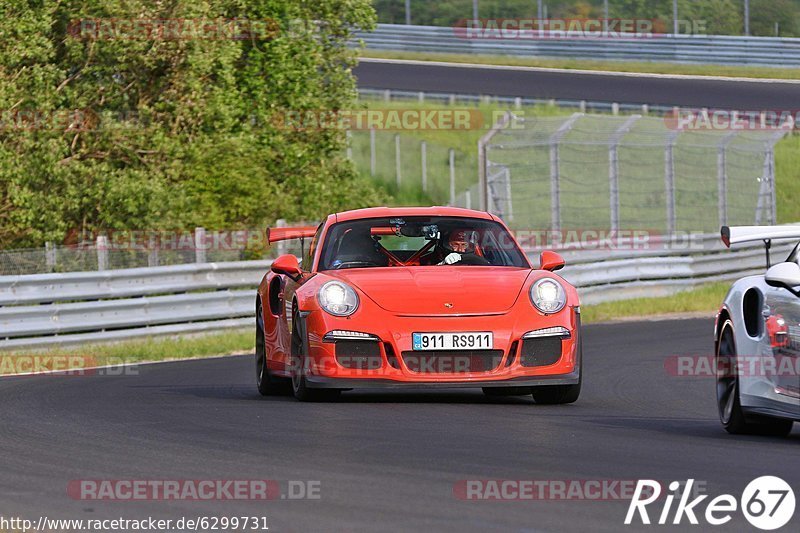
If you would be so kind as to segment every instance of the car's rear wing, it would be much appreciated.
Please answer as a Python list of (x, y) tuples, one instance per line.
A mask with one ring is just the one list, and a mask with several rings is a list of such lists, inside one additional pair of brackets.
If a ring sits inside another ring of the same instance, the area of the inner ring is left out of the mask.
[(267, 228), (267, 238), (269, 243), (273, 243), (286, 240), (312, 238), (316, 234), (317, 228), (312, 226), (308, 226), (306, 227), (291, 227)]
[(725, 226), (721, 227), (721, 238), (724, 244), (729, 248), (733, 245), (746, 242), (763, 241), (765, 248), (767, 269), (771, 267), (770, 252), (772, 240), (800, 240), (800, 225), (787, 225), (783, 226), (737, 226), (733, 227)]
[(800, 240), (800, 225), (788, 225), (784, 226), (737, 226), (733, 227), (725, 226), (721, 227), (721, 237), (723, 242), (727, 247), (731, 247), (731, 245), (745, 242), (778, 240), (785, 239), (796, 239)]

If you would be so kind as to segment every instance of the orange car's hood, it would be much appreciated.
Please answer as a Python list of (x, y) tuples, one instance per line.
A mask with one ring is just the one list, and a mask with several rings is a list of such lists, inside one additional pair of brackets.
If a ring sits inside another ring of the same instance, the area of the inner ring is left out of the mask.
[(437, 266), (423, 267), (368, 268), (325, 272), (330, 276), (356, 287), (381, 307), (392, 313), (404, 315), (465, 315), (496, 314), (508, 311), (515, 303), (531, 270), (510, 267)]

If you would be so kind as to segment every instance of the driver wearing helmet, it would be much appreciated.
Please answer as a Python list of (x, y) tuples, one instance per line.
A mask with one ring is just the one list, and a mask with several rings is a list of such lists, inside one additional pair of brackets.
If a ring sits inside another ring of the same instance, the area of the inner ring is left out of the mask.
[(446, 239), (441, 240), (437, 248), (431, 255), (429, 259), (429, 264), (448, 265), (456, 264), (469, 265), (489, 265), (490, 263), (483, 257), (476, 254), (476, 250), (478, 239), (478, 234), (475, 230), (467, 229), (454, 229), (448, 235)]

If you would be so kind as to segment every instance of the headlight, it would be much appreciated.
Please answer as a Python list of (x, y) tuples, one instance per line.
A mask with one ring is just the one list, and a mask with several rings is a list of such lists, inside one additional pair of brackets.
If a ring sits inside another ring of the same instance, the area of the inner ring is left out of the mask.
[(344, 317), (352, 315), (357, 309), (359, 304), (359, 300), (357, 295), (353, 289), (344, 283), (336, 281), (330, 281), (322, 286), (318, 294), (318, 299), (321, 307), (330, 314), (336, 316)]
[(552, 278), (545, 277), (536, 281), (531, 287), (530, 292), (530, 299), (534, 306), (543, 313), (552, 314), (559, 312), (566, 304), (566, 292), (563, 286), (556, 280)]

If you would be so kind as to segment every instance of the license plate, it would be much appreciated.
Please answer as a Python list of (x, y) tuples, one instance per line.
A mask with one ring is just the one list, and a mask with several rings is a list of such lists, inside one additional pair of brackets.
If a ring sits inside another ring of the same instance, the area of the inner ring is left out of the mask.
[(458, 333), (413, 333), (413, 350), (417, 351), (436, 350), (486, 349), (493, 349), (493, 333), (489, 332), (460, 332)]

